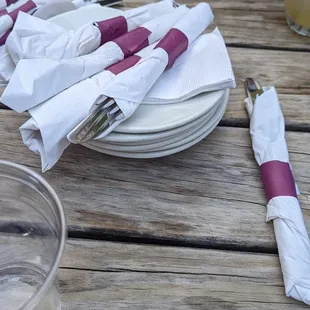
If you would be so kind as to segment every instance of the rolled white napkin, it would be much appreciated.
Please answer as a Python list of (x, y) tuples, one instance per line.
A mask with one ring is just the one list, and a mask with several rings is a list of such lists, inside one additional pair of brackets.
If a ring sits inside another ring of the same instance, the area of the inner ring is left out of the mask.
[(107, 67), (129, 56), (162, 38), (176, 22), (182, 18), (189, 10), (184, 6), (182, 6), (170, 13), (155, 18), (132, 31), (124, 35), (106, 43), (94, 52), (90, 54), (75, 58), (58, 60), (52, 59), (23, 59), (19, 61), (9, 83), (4, 92), (1, 98), (1, 102), (14, 110), (18, 112), (22, 112), (35, 106), (50, 98), (65, 89), (80, 81), (101, 71)]
[(175, 11), (171, 0), (164, 0), (157, 3), (150, 4), (126, 11), (120, 16), (102, 21), (95, 24), (91, 23), (83, 26), (77, 30), (67, 30), (53, 23), (25, 14), (20, 14), (11, 33), (6, 42), (9, 51), (15, 63), (22, 59), (46, 58), (59, 59), (64, 59), (71, 58), (88, 54), (96, 49), (101, 45), (127, 32), (132, 30), (158, 16)]
[[(27, 122), (23, 124), (20, 128), (21, 135), (24, 143), (29, 149), (41, 156), (41, 163), (43, 172), (52, 168), (61, 156), (63, 152), (70, 144), (67, 135), (89, 112), (89, 110), (96, 99), (100, 94), (103, 88), (114, 78), (115, 74), (108, 70), (106, 70), (97, 74), (91, 78), (86, 79), (76, 84), (60, 93), (43, 103), (29, 110), (31, 117)], [(149, 46), (132, 56), (113, 66), (119, 71), (124, 70), (136, 63), (135, 57), (138, 60), (151, 52), (153, 46)], [(132, 58), (133, 62), (127, 62)]]
[(8, 8), (0, 13), (0, 45), (3, 45), (9, 35), (11, 30), (10, 30), (13, 26), (16, 20), (19, 13), (20, 12), (32, 13), (35, 9), (36, 10), (37, 6), (35, 2), (31, 0), (30, 0), (17, 7), (16, 6), (12, 6), (12, 8)]
[(254, 105), (247, 99), (245, 103), (250, 119), (250, 130), (255, 158), (260, 167), (261, 172), (266, 194), (268, 200), (266, 221), (273, 220), (274, 228), (285, 287), (285, 291), (287, 296), (298, 300), (310, 305), (310, 239), (304, 221), (298, 198), (298, 194), (289, 162), (289, 156), (285, 136), (285, 123), (275, 88), (271, 87), (257, 98)]
[[(122, 122), (131, 116), (145, 97), (147, 93), (159, 78), (166, 68), (170, 68), (174, 62), (188, 47), (213, 21), (213, 15), (210, 6), (206, 3), (200, 3), (189, 11), (168, 33), (158, 44), (154, 49), (150, 55), (139, 61), (136, 65), (121, 73), (102, 91), (103, 95), (114, 99), (119, 109), (114, 109), (110, 114), (122, 112), (116, 119), (117, 120), (104, 131), (99, 137), (104, 137), (112, 131)], [(70, 140), (70, 133), (67, 138)]]
[[(89, 111), (97, 97), (101, 94), (103, 89), (115, 78), (115, 75), (135, 64), (143, 57), (145, 57), (151, 53), (155, 45), (147, 47), (131, 57), (110, 67), (106, 70), (76, 84), (36, 107), (28, 110), (32, 117), (20, 128), (23, 141), (30, 149), (41, 156), (42, 168), (42, 172), (51, 169), (61, 156), (64, 150), (71, 144), (67, 138), (67, 134), (87, 116)], [(187, 62), (191, 64), (195, 68), (197, 63), (205, 63), (210, 65), (212, 69), (217, 68), (216, 70), (226, 72), (231, 72), (231, 66), (226, 48), (222, 37), (217, 29), (212, 33), (203, 35), (193, 42), (189, 49), (181, 56), (178, 58), (172, 68), (164, 73), (155, 84), (156, 90), (148, 92), (161, 99), (157, 102), (162, 103), (164, 96), (160, 94), (162, 90), (167, 96), (167, 103), (170, 99), (169, 90), (175, 91), (175, 81), (179, 90), (186, 88), (192, 93), (196, 93), (194, 81), (194, 75), (187, 76), (181, 73), (182, 80), (179, 79), (179, 72), (184, 72), (183, 68), (187, 68)], [(211, 82), (216, 85), (215, 79), (211, 79), (202, 71), (197, 72), (206, 83), (203, 87), (200, 82), (197, 86), (201, 91), (208, 88), (207, 83)], [(160, 80), (169, 72), (174, 73), (169, 76), (169, 83), (164, 87), (156, 87), (157, 82), (161, 85)], [(217, 84), (219, 85), (217, 89), (223, 89), (219, 86), (225, 87), (221, 79), (226, 79), (226, 76), (219, 74)], [(215, 61), (220, 67), (214, 66)], [(220, 60), (217, 55), (222, 55)], [(208, 49), (204, 48), (208, 45)], [(188, 84), (192, 86), (188, 88)], [(144, 99), (147, 101), (148, 97)]]

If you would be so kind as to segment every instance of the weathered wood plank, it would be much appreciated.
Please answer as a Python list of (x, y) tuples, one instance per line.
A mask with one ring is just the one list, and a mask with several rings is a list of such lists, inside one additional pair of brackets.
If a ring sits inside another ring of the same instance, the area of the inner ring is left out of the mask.
[(309, 130), (310, 108), (309, 110), (310, 96), (310, 80), (306, 68), (310, 68), (310, 53), (301, 53), (282, 51), (272, 51), (252, 49), (228, 48), (236, 79), (237, 87), (231, 91), (228, 107), (223, 120), (226, 125), (241, 125), (243, 126), (248, 124), (248, 117), (245, 111), (243, 100), (245, 98), (244, 81), (247, 77), (252, 77), (256, 78), (264, 85), (274, 85), (277, 89), (285, 118), (288, 127), (294, 129), (298, 129)]
[[(244, 0), (238, 1), (216, 0), (212, 0), (207, 2), (209, 2), (213, 10), (215, 18), (214, 24), (219, 27), (227, 43), (236, 45), (262, 47), (266, 47), (280, 49), (293, 49), (310, 50), (309, 39), (296, 34), (290, 30), (286, 22), (284, 4), (284, 0), (266, 1), (250, 1)], [(130, 1), (124, 1), (124, 6), (132, 8), (153, 1), (140, 0)], [(186, 4), (189, 6), (195, 6), (200, 1), (193, 1), (184, 0), (176, 2)]]
[[(77, 146), (70, 147), (56, 166), (44, 175), (61, 197), (67, 213), (69, 228), (72, 234), (85, 236), (89, 234), (97, 238), (120, 238), (127, 237), (145, 240), (153, 239), (159, 242), (180, 242), (197, 246), (240, 247), (265, 251), (275, 251), (275, 242), (272, 224), (265, 224), (266, 202), (257, 166), (253, 158), (248, 129), (219, 127), (200, 144), (181, 153), (163, 158), (148, 160), (124, 159), (105, 155)], [(9, 111), (2, 110), (0, 114), (1, 158), (10, 160), (30, 166), (39, 171), (40, 159), (23, 146), (17, 128), (26, 118)], [(287, 136), (295, 176), (302, 194), (300, 198), (307, 226), (310, 228), (309, 176), (310, 168), (309, 134), (289, 132)]]
[(236, 252), (141, 245), (91, 241), (69, 240), (67, 246), (59, 276), (62, 299), (64, 309), (201, 309), (228, 309), (232, 310), (241, 309), (306, 309), (307, 307), (301, 303), (285, 297), (281, 273), (277, 256)]

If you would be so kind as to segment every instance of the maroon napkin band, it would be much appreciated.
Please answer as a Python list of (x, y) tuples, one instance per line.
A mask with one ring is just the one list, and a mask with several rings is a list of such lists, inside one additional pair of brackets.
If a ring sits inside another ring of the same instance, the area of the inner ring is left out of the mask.
[(6, 0), (6, 2), (7, 6), (8, 6), (18, 1), (19, 0)]
[(8, 14), (8, 11), (5, 9), (1, 9), (0, 12), (0, 16)]
[(36, 8), (37, 7), (35, 3), (34, 2), (30, 0), (31, 1), (28, 1), (24, 4), (13, 11), (7, 14), (12, 18), (13, 22), (15, 22), (16, 21), (18, 14), (21, 11), (27, 13), (32, 10)]
[(132, 55), (137, 52), (149, 45), (149, 43), (148, 38), (151, 33), (151, 31), (147, 29), (142, 27), (139, 27), (113, 40), (113, 42), (117, 44), (121, 49), (123, 53), (125, 58)]
[(142, 57), (135, 55), (133, 55), (129, 57), (105, 69), (116, 75), (134, 66), (141, 58)]
[(275, 197), (282, 196), (288, 196), (297, 197), (295, 183), (289, 163), (278, 161), (270, 161), (262, 164), (260, 168), (265, 191), (268, 201)]
[(166, 69), (171, 68), (175, 61), (183, 52), (187, 50), (188, 46), (188, 39), (186, 35), (182, 32), (176, 28), (172, 28), (165, 36), (156, 46), (155, 49), (157, 48), (161, 48), (165, 50), (167, 52), (169, 59), (168, 64)]
[(112, 40), (124, 34), (128, 31), (127, 21), (124, 16), (120, 16), (99, 22), (95, 23), (99, 29), (101, 33), (101, 40), (100, 45), (102, 45), (107, 42)]

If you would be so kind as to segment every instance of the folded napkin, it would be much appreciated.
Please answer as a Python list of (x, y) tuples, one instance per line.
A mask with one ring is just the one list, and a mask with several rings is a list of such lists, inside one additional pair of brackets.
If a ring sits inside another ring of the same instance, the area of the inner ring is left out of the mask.
[(50, 22), (36, 18), (27, 14), (20, 14), (11, 33), (6, 42), (9, 51), (15, 63), (22, 59), (44, 58), (63, 59), (71, 58), (87, 54), (95, 50), (101, 45), (122, 35), (128, 31), (132, 30), (158, 16), (175, 11), (171, 0), (164, 0), (157, 3), (150, 4), (126, 11), (120, 16), (102, 21), (85, 25), (77, 30), (72, 30), (68, 31), (62, 27)]
[(15, 65), (10, 55), (7, 50), (5, 45), (1, 46), (0, 47), (0, 87), (6, 86), (12, 75), (14, 71), (15, 67)]
[(212, 33), (203, 35), (197, 38), (193, 44), (191, 44), (187, 51), (178, 58), (171, 69), (165, 71), (152, 87), (143, 100), (142, 104), (166, 104), (184, 101), (200, 93), (214, 91), (222, 89), (232, 88), (236, 87), (234, 75), (229, 57), (224, 40), (217, 27)]
[(31, 117), (27, 122), (20, 127), (21, 136), (24, 143), (29, 149), (41, 156), (41, 163), (43, 172), (52, 168), (61, 156), (63, 152), (70, 144), (67, 138), (67, 134), (81, 121), (86, 117), (93, 103), (100, 94), (102, 89), (112, 80), (116, 73), (127, 69), (134, 64), (140, 59), (151, 52), (154, 46), (150, 46), (145, 48), (136, 54), (114, 65), (102, 72), (97, 74), (91, 78), (86, 79), (78, 83), (67, 89), (43, 103), (29, 110)]
[(176, 22), (182, 18), (189, 10), (184, 6), (180, 6), (171, 13), (163, 15), (153, 19), (132, 31), (106, 43), (94, 52), (90, 54), (75, 58), (58, 60), (54, 59), (23, 59), (19, 61), (9, 83), (4, 92), (1, 98), (1, 102), (18, 112), (22, 112), (31, 108), (50, 98), (65, 89), (80, 81), (101, 71), (107, 67), (132, 55), (136, 52), (162, 38)]
[[(213, 21), (213, 15), (210, 6), (206, 3), (200, 3), (189, 11), (168, 33), (155, 47), (151, 54), (140, 60), (136, 65), (121, 73), (102, 91), (102, 95), (113, 98), (119, 108), (113, 110), (110, 115), (122, 112), (110, 126), (100, 134), (100, 138), (106, 136), (122, 122), (131, 116), (145, 97), (147, 93), (159, 78), (166, 68), (170, 68), (176, 60), (188, 47)], [(68, 138), (70, 141), (70, 132)]]

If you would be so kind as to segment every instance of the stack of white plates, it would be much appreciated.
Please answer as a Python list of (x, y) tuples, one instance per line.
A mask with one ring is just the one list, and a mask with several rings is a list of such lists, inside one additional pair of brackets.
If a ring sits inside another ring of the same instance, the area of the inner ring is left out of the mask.
[(113, 132), (105, 138), (88, 142), (83, 145), (87, 147), (100, 152), (121, 157), (138, 158), (152, 158), (165, 156), (179, 152), (197, 143), (206, 137), (217, 125), (223, 116), (228, 100), (229, 90), (201, 94), (183, 102), (164, 105), (141, 105), (132, 117), (123, 123)]
[[(163, 105), (140, 105), (132, 117), (116, 128), (116, 130), (104, 138), (87, 142), (84, 146), (100, 152), (121, 157), (138, 158), (152, 158), (165, 156), (179, 152), (194, 145), (206, 137), (217, 125), (223, 116), (228, 102), (229, 90), (222, 90), (214, 92), (204, 93), (183, 102)], [(86, 9), (65, 13), (55, 17), (50, 20), (68, 29), (75, 29), (88, 22), (106, 19), (118, 15), (120, 11), (104, 7), (90, 7)]]

